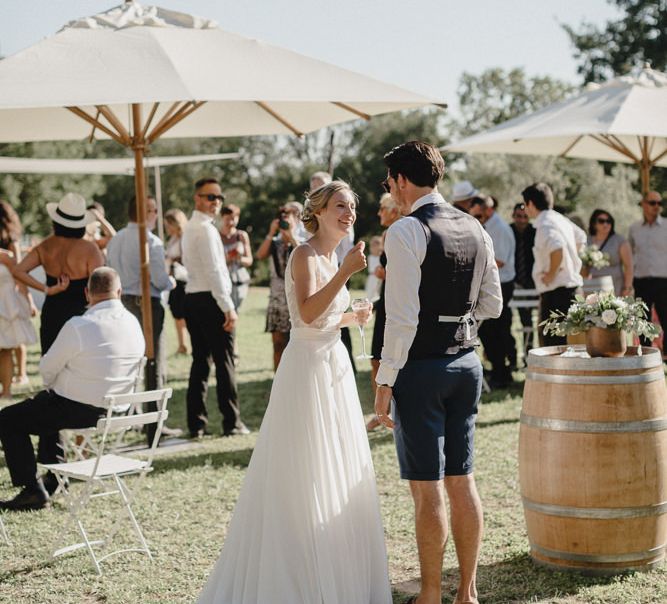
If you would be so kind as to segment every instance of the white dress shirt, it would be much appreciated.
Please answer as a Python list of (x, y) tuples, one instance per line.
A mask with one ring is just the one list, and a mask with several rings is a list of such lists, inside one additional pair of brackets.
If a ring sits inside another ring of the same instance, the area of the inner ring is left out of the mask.
[(145, 350), (145, 341), (138, 321), (123, 305), (118, 298), (97, 303), (80, 316), (73, 317), (66, 322), (48, 352), (40, 359), (40, 370), (45, 388), (71, 400), (96, 406), (103, 407), (104, 397), (111, 394), (122, 394), (131, 392), (139, 365)]
[[(583, 286), (583, 280), (581, 274), (582, 262), (579, 256), (579, 250), (586, 244), (587, 238), (586, 233), (566, 217), (553, 210), (545, 210), (540, 213), (533, 223), (536, 230), (535, 242), (533, 250), (535, 260), (532, 273), (536, 288), (539, 293), (554, 290), (561, 287), (572, 288)], [(549, 285), (545, 285), (541, 280), (542, 273), (548, 272), (550, 267), (550, 254), (560, 249), (563, 253), (563, 257), (554, 279)]]
[(654, 223), (650, 224), (644, 220), (632, 224), (629, 233), (629, 240), (633, 255), (634, 271), (634, 278), (667, 278), (667, 221), (659, 215)]
[[(116, 270), (120, 276), (123, 294), (141, 296), (141, 272), (138, 225), (131, 221), (111, 239), (107, 247), (107, 265)], [(159, 298), (163, 292), (170, 291), (174, 286), (166, 270), (164, 245), (158, 237), (147, 230), (147, 239), (149, 251), (150, 277), (150, 293), (151, 297)]]
[(495, 258), (503, 263), (503, 267), (499, 267), (499, 275), (501, 283), (505, 283), (514, 281), (516, 275), (515, 270), (515, 255), (516, 241), (512, 229), (500, 216), (496, 211), (483, 226), (491, 238), (495, 254)]
[(231, 297), (232, 285), (228, 270), (221, 238), (213, 223), (213, 218), (205, 213), (195, 210), (183, 231), (182, 242), (182, 261), (187, 270), (188, 276), (188, 281), (186, 285), (186, 293), (210, 292), (223, 312), (227, 312), (235, 308)]
[[(387, 256), (385, 291), (386, 322), (382, 357), (375, 383), (393, 386), (398, 372), (405, 364), (417, 330), (420, 307), (419, 288), (421, 281), (421, 267), (427, 252), (427, 241), (423, 226), (416, 217), (403, 217), (388, 228), (385, 239), (385, 252)], [(498, 317), (502, 310), (502, 295), (492, 242), (488, 234), (478, 225), (486, 245), (486, 266), (475, 266), (475, 271), (483, 271), (478, 300), (473, 314), (476, 320)], [(438, 192), (434, 192), (416, 200), (411, 209), (412, 213), (424, 205), (434, 203), (447, 203)], [(473, 345), (473, 341), (463, 343), (464, 347)]]

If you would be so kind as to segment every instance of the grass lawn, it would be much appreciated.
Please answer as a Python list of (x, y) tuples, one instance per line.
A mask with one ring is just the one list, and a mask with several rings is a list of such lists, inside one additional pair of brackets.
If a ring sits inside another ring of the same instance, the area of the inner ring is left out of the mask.
[[(268, 293), (265, 288), (255, 288), (242, 309), (239, 330), (240, 362), (238, 372), (243, 419), (254, 432), (248, 436), (220, 438), (220, 418), (214, 403), (214, 387), (209, 392), (210, 426), (215, 435), (186, 451), (160, 454), (133, 505), (156, 559), (152, 563), (140, 554), (122, 554), (103, 563), (104, 576), (97, 577), (87, 556), (81, 551), (53, 560), (49, 554), (64, 542), (57, 540), (69, 517), (60, 499), (48, 510), (3, 515), (13, 545), (0, 544), (0, 602), (16, 604), (83, 604), (178, 603), (193, 602), (219, 553), (267, 402), (272, 378), (270, 336), (264, 333), (264, 310)], [(530, 559), (518, 485), (517, 452), (521, 388), (485, 394), (479, 415), (476, 442), (476, 478), (485, 509), (486, 528), (477, 580), (481, 603), (617, 603), (630, 604), (667, 602), (667, 569), (608, 578), (595, 578), (556, 572), (536, 566)], [(419, 578), (411, 500), (406, 483), (399, 481), (392, 436), (386, 431), (370, 435), (382, 506), (395, 604), (403, 603)], [(170, 425), (185, 428), (185, 402), (189, 357), (169, 356), (170, 386), (175, 390), (170, 405)], [(445, 588), (443, 602), (452, 602), (456, 584), (456, 562), (451, 541), (447, 548), (443, 577)], [(357, 380), (365, 413), (370, 414), (372, 407), (368, 362), (361, 360)], [(0, 455), (0, 499), (15, 494)], [(103, 527), (108, 515), (99, 505), (93, 505), (88, 516), (89, 526)], [(39, 388), (37, 349), (30, 354), (30, 370), (35, 388)], [(176, 349), (171, 317), (167, 320), (169, 351)], [(355, 329), (355, 350), (361, 350)]]

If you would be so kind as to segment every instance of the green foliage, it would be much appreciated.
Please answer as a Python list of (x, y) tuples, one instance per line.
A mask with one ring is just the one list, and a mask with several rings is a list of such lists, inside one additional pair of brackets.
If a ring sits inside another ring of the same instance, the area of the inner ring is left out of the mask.
[(621, 17), (605, 24), (603, 28), (585, 22), (581, 24), (578, 30), (569, 25), (563, 25), (575, 48), (575, 57), (579, 62), (578, 71), (584, 78), (585, 82), (602, 81), (617, 75), (623, 75), (640, 66), (646, 61), (650, 62), (653, 69), (663, 71), (667, 70), (667, 0), (608, 0), (610, 4), (615, 4), (621, 13)]
[(593, 327), (620, 330), (653, 339), (659, 335), (660, 329), (646, 319), (649, 310), (646, 304), (639, 299), (631, 297), (616, 297), (613, 292), (596, 292), (585, 297), (577, 295), (566, 313), (559, 311), (551, 311), (550, 318), (539, 324), (544, 327), (544, 333), (562, 336), (584, 332)]
[(523, 68), (516, 68), (506, 71), (501, 68), (492, 68), (484, 71), (479, 76), (466, 72), (462, 74), (458, 90), (461, 118), (454, 125), (459, 136), (467, 136), (483, 131), (520, 115), (535, 111), (554, 102), (564, 99), (573, 90), (570, 85), (547, 76), (527, 77)]
[[(634, 189), (638, 173), (634, 167), (593, 161), (552, 157), (493, 154), (473, 154), (465, 157), (463, 163), (455, 160), (460, 156), (453, 154), (445, 159), (456, 167), (455, 179), (468, 179), (478, 188), (499, 198), (501, 215), (509, 220), (513, 205), (522, 200), (520, 193), (528, 185), (537, 181), (547, 182), (553, 189), (557, 205), (563, 206), (567, 212), (576, 212), (585, 223), (593, 209), (600, 207), (613, 212), (619, 232), (625, 231), (638, 216), (635, 204), (640, 197)], [(518, 116), (527, 111), (535, 111), (563, 98), (573, 90), (566, 84), (546, 76), (528, 78), (521, 69), (506, 71), (494, 67), (477, 76), (465, 73), (459, 91), (459, 100), (462, 118), (452, 122), (450, 128), (452, 132), (472, 134)]]

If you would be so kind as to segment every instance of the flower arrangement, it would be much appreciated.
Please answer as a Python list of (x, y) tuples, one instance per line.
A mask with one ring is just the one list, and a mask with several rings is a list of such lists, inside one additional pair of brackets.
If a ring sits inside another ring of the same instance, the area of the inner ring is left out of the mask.
[(583, 248), (580, 255), (583, 265), (587, 268), (601, 269), (610, 265), (610, 255), (601, 251), (596, 245), (592, 244)]
[(632, 333), (652, 339), (660, 333), (659, 328), (645, 318), (648, 316), (648, 308), (642, 300), (631, 297), (617, 297), (611, 292), (598, 292), (590, 294), (586, 297), (577, 295), (566, 314), (560, 311), (552, 311), (549, 319), (541, 323), (544, 327), (544, 333), (561, 336), (571, 335), (584, 332), (594, 327), (606, 329), (619, 330)]

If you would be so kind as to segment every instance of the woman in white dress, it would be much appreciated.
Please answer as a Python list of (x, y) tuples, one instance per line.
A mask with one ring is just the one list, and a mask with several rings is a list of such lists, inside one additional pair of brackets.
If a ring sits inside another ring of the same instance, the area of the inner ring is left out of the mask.
[(292, 327), (290, 339), (274, 379), (270, 400), (224, 544), (223, 550), (198, 600), (199, 604), (390, 604), (392, 600), (388, 577), (387, 560), (373, 467), (360, 404), (348, 353), (340, 340), (340, 327), (356, 323), (355, 315), (345, 312), (351, 300), (345, 285), (350, 276), (366, 267), (362, 243), (356, 244), (339, 267), (334, 250), (356, 220), (356, 196), (346, 183), (334, 180), (311, 193), (304, 210), (303, 222), (314, 237), (293, 251), (284, 277)]

